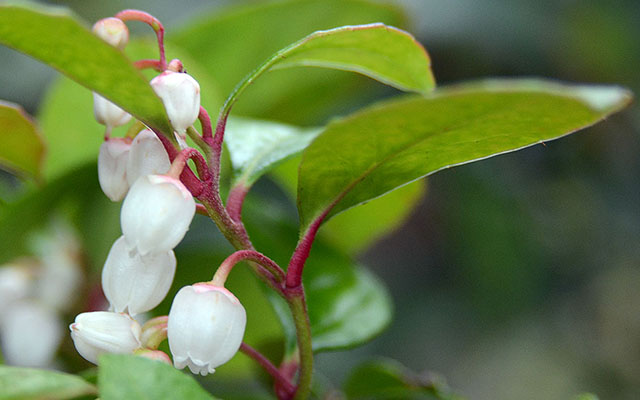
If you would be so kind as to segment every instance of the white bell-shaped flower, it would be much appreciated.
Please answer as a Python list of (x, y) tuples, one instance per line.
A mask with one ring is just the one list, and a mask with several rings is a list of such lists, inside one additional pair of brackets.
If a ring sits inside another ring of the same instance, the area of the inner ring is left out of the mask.
[(130, 150), (126, 168), (126, 175), (129, 186), (133, 185), (137, 179), (143, 176), (151, 174), (165, 174), (169, 169), (171, 164), (166, 151), (160, 140), (151, 130), (145, 129), (140, 131), (133, 141)]
[(47, 229), (34, 237), (32, 243), (33, 251), (40, 257), (41, 267), (38, 272), (34, 293), (36, 298), (48, 306), (61, 310), (68, 310), (73, 306), (84, 279), (83, 270), (83, 263), (82, 246), (79, 239), (78, 234), (68, 221), (62, 218), (55, 218)]
[(140, 337), (141, 329), (140, 324), (127, 314), (99, 311), (79, 314), (76, 318), (74, 323), (70, 325), (71, 335), (77, 350), (83, 358), (97, 365), (99, 355), (106, 353), (132, 353), (136, 350), (141, 347)]
[(135, 247), (141, 255), (171, 251), (184, 237), (195, 214), (195, 202), (189, 190), (178, 180), (165, 175), (147, 175), (138, 179), (130, 189), (123, 203), (121, 214), (121, 225), (125, 240), (131, 249)]
[(127, 312), (133, 316), (153, 309), (166, 297), (174, 277), (176, 268), (176, 259), (173, 251), (157, 253), (151, 253), (143, 256), (138, 253), (137, 249), (128, 247), (123, 235), (113, 244), (106, 261), (102, 273), (102, 287), (105, 295), (111, 305), (112, 310), (118, 312)]
[(187, 129), (195, 122), (198, 117), (200, 109), (200, 87), (196, 80), (186, 73), (170, 71), (166, 71), (151, 80), (151, 85), (164, 104), (167, 114), (172, 125), (179, 135), (183, 136)]
[(36, 367), (41, 368), (50, 367), (62, 339), (63, 331), (63, 325), (57, 313), (52, 309), (40, 303), (29, 301), (20, 301), (12, 304), (3, 316), (0, 334), (2, 349), (2, 353), (7, 364), (26, 367)]
[(0, 324), (3, 313), (8, 310), (12, 303), (19, 300), (24, 299), (30, 294), (33, 288), (33, 273), (29, 267), (18, 261), (0, 267)]
[(129, 152), (131, 147), (131, 140), (126, 138), (110, 138), (103, 142), (100, 148), (98, 159), (98, 175), (100, 186), (107, 197), (113, 201), (119, 201), (123, 199), (129, 189), (129, 185), (127, 179), (126, 168), (129, 156)]
[(244, 308), (237, 298), (227, 289), (207, 283), (198, 283), (191, 286), (184, 287), (177, 293), (172, 304), (168, 318), (168, 342), (174, 361), (174, 365), (180, 369), (188, 366), (192, 373), (204, 375), (214, 372), (216, 368), (230, 360), (238, 350), (242, 341), (246, 324), (246, 313)]
[(111, 128), (117, 127), (126, 124), (131, 119), (131, 115), (100, 95), (94, 92), (93, 94), (94, 102), (94, 117), (99, 123)]
[(111, 45), (122, 50), (128, 42), (129, 38), (129, 31), (126, 25), (122, 20), (112, 17), (99, 20), (95, 23), (92, 29), (96, 35)]

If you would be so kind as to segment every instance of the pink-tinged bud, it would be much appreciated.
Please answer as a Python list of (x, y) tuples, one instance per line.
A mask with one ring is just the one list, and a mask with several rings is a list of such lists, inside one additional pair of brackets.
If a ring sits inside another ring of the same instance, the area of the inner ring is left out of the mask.
[(136, 248), (128, 248), (123, 235), (113, 244), (106, 261), (102, 273), (102, 285), (104, 293), (111, 305), (112, 310), (118, 312), (127, 312), (133, 316), (153, 309), (166, 297), (174, 277), (176, 268), (176, 259), (173, 251), (157, 253), (151, 253), (144, 256), (140, 255)]
[(113, 201), (119, 201), (123, 199), (129, 188), (126, 171), (129, 153), (131, 146), (131, 140), (127, 138), (110, 138), (104, 141), (100, 148), (98, 160), (98, 176), (100, 185), (103, 191), (108, 198)]
[(141, 325), (130, 316), (126, 314), (98, 311), (100, 312), (90, 312), (79, 314), (76, 318), (74, 323), (70, 325), (71, 335), (77, 350), (81, 356), (92, 363), (97, 364), (99, 355), (106, 353), (121, 353), (125, 354), (132, 353), (141, 347), (140, 337), (141, 329)]
[(92, 30), (99, 37), (111, 45), (122, 50), (128, 42), (129, 36), (129, 32), (127, 26), (122, 20), (112, 17), (99, 20), (95, 23)]
[(139, 132), (132, 143), (127, 163), (127, 179), (129, 186), (132, 186), (139, 177), (153, 174), (165, 174), (169, 169), (171, 164), (167, 153), (158, 137), (150, 130), (146, 129)]
[(56, 312), (40, 303), (28, 301), (13, 303), (2, 318), (2, 328), (0, 332), (2, 347), (2, 353), (7, 364), (19, 366), (44, 368), (50, 366), (61, 342), (63, 333), (63, 326)]
[(113, 103), (96, 93), (93, 93), (94, 103), (94, 117), (99, 123), (111, 128), (117, 127), (126, 124), (131, 119), (131, 115)]
[(172, 125), (179, 135), (183, 136), (187, 129), (195, 122), (198, 117), (200, 108), (200, 87), (196, 80), (189, 75), (185, 73), (166, 71), (151, 80), (151, 85), (164, 104), (167, 114)]
[(179, 180), (163, 175), (149, 175), (139, 178), (131, 188), (123, 203), (121, 214), (121, 225), (124, 237), (130, 249), (135, 247), (141, 255), (171, 251), (183, 239), (195, 214), (195, 202), (190, 192)]
[(168, 321), (168, 340), (175, 366), (180, 369), (188, 366), (192, 373), (204, 375), (215, 372), (215, 368), (229, 361), (239, 349), (243, 338), (246, 324), (246, 313), (244, 308), (237, 298), (225, 288), (215, 286), (209, 283), (198, 283), (191, 286), (183, 287), (176, 295), (170, 310)]
[(163, 362), (167, 364), (172, 365), (171, 360), (167, 354), (159, 350), (141, 349), (135, 352), (136, 355), (147, 358), (157, 361)]

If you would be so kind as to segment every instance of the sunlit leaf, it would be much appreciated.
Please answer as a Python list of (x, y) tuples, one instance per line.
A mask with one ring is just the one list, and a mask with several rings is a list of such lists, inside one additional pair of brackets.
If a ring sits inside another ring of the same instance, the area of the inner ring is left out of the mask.
[(161, 399), (182, 400), (210, 400), (214, 398), (201, 387), (193, 377), (186, 374), (165, 363), (131, 355), (105, 354), (100, 357), (98, 381), (99, 392), (101, 400), (118, 400), (122, 399), (135, 400)]
[(41, 174), (41, 170), (45, 147), (40, 133), (37, 127), (31, 119), (20, 106), (13, 104), (0, 101), (0, 141), (2, 144), (0, 147), (0, 166), (10, 170), (38, 178)]
[(61, 72), (82, 85), (110, 100), (150, 126), (164, 132), (172, 132), (161, 100), (156, 96), (148, 82), (121, 51), (111, 46), (96, 36), (65, 9), (31, 5), (27, 7), (17, 5), (5, 4), (0, 6), (0, 43), (38, 59)]
[(302, 151), (317, 135), (321, 130), (317, 128), (311, 128), (305, 129), (273, 122), (244, 119), (233, 119), (228, 122), (225, 137), (225, 142), (229, 151), (234, 173), (234, 180), (244, 185), (249, 186), (263, 174), (284, 160)]
[(0, 400), (12, 400), (16, 399), (25, 400), (34, 400), (43, 399), (56, 400), (71, 399), (86, 395), (94, 395), (98, 393), (95, 387), (77, 376), (55, 371), (27, 368), (23, 368), (7, 366), (0, 366)]
[(358, 204), (377, 197), (403, 185), (444, 168), (462, 164), (558, 138), (595, 123), (627, 105), (631, 98), (630, 92), (618, 87), (563, 85), (534, 80), (516, 81), (478, 83), (440, 90), (426, 97), (410, 96), (375, 105), (330, 124), (304, 152), (299, 172), (298, 207), (302, 231), (306, 230), (312, 222), (328, 218)]

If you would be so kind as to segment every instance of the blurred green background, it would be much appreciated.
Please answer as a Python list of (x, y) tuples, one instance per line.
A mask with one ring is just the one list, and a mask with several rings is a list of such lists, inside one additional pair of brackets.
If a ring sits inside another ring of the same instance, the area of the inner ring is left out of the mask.
[[(374, 355), (393, 357), (415, 371), (435, 371), (445, 376), (452, 387), (469, 399), (567, 399), (586, 390), (606, 399), (640, 399), (640, 109), (636, 104), (604, 123), (563, 139), (465, 166), (444, 170), (429, 179), (427, 193), (403, 224), (357, 257), (389, 286), (395, 305), (395, 317), (388, 330), (372, 342), (353, 350), (318, 355), (317, 370), (330, 381), (338, 385), (351, 368)], [(406, 0), (393, 2), (407, 17), (406, 27), (427, 47), (439, 85), (488, 76), (539, 76), (577, 82), (618, 83), (640, 93), (640, 1), (590, 1)], [(397, 92), (361, 78), (346, 78), (344, 73), (315, 71), (306, 75), (281, 74), (254, 88), (237, 110), (240, 114), (311, 126)], [(68, 6), (90, 23), (127, 7), (147, 10), (165, 23), (169, 37), (196, 16), (202, 20), (211, 10), (241, 3), (229, 1), (75, 1), (53, 2)], [(57, 73), (30, 59), (0, 46), (0, 98), (22, 104), (32, 114), (56, 112), (42, 109), (44, 94)], [(256, 64), (239, 66), (235, 72), (211, 84), (210, 105), (216, 105), (238, 79), (258, 64), (261, 50), (280, 38), (264, 37), (251, 49), (234, 48), (234, 37), (221, 38), (221, 55), (255, 53)], [(230, 250), (217, 245), (215, 257), (201, 251), (204, 241), (217, 240), (206, 220), (198, 220), (177, 254), (181, 264), (210, 264)], [(310, 100), (296, 114), (297, 96), (272, 99), (266, 94), (283, 80), (326, 78), (331, 90), (297, 94)], [(89, 261), (95, 270), (117, 234), (118, 207), (106, 205), (99, 234), (110, 236)], [(285, 215), (295, 213), (283, 191), (266, 178), (255, 189)], [(0, 188), (3, 199), (15, 198), (25, 188), (3, 173)], [(273, 337), (279, 335), (272, 314), (258, 301), (264, 309), (256, 318)], [(294, 29), (302, 36), (312, 31), (296, 24), (296, 15), (282, 16), (282, 30)], [(216, 60), (217, 53), (196, 56), (212, 63), (196, 66), (206, 71), (231, 60)], [(96, 124), (90, 142), (99, 144), (101, 128)], [(90, 94), (85, 90), (80, 101), (91, 109)], [(183, 275), (183, 284), (208, 277)], [(131, 25), (133, 33), (148, 34), (144, 26)], [(65, 129), (65, 121), (58, 118), (57, 129)], [(328, 14), (334, 2), (327, 2)]]

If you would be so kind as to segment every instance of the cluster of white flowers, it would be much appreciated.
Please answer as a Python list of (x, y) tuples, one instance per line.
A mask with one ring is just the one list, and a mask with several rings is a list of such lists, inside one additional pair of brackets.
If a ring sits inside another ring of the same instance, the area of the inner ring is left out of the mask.
[(11, 365), (47, 368), (53, 365), (55, 355), (63, 337), (63, 324), (60, 314), (68, 311), (74, 302), (74, 298), (83, 280), (80, 246), (72, 227), (61, 219), (55, 219), (49, 228), (35, 236), (32, 245), (32, 253), (36, 256), (29, 258), (21, 258), (0, 267), (0, 342), (5, 362)]
[[(245, 310), (236, 297), (225, 289), (208, 283), (200, 283), (182, 288), (175, 297), (165, 325), (153, 323), (142, 326), (131, 317), (153, 309), (167, 296), (176, 270), (176, 259), (173, 250), (184, 237), (195, 214), (196, 206), (192, 195), (174, 173), (166, 174), (171, 165), (162, 143), (151, 130), (143, 129), (133, 140), (109, 137), (110, 129), (128, 122), (128, 115), (107, 100), (94, 95), (94, 110), (97, 121), (107, 126), (107, 134), (101, 147), (98, 162), (99, 181), (104, 193), (113, 201), (124, 200), (121, 211), (121, 226), (123, 235), (115, 241), (108, 255), (102, 273), (102, 287), (110, 306), (110, 311), (81, 313), (70, 326), (72, 338), (79, 353), (90, 362), (96, 363), (101, 353), (135, 353), (167, 361), (168, 357), (154, 350), (158, 346), (148, 339), (159, 329), (165, 329), (175, 366), (179, 368), (189, 367), (193, 373), (214, 373), (214, 368), (228, 361), (239, 350), (246, 323)], [(197, 120), (200, 110), (200, 90), (196, 81), (185, 73), (168, 69), (152, 80), (151, 85), (162, 101), (181, 147), (186, 147), (186, 130)], [(94, 25), (94, 32), (112, 45), (123, 48), (128, 37), (125, 24), (106, 19)], [(172, 62), (169, 67), (182, 64)]]

